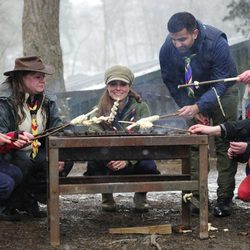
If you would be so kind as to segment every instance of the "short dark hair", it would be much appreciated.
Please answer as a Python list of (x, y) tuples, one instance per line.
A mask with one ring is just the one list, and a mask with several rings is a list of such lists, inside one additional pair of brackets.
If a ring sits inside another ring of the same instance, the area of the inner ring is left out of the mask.
[(185, 28), (188, 30), (186, 31), (193, 32), (197, 27), (197, 23), (196, 19), (191, 13), (185, 12), (180, 12), (175, 14), (169, 19), (168, 24), (168, 31), (171, 33), (176, 33), (180, 31)]

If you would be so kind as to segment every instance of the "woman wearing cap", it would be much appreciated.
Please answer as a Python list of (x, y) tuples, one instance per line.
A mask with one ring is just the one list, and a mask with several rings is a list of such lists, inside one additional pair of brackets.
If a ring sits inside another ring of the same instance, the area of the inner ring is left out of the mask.
[[(0, 98), (0, 132), (5, 133), (19, 130), (29, 132), (36, 135), (49, 128), (57, 126), (62, 124), (61, 119), (59, 117), (55, 102), (51, 100), (44, 94), (45, 86), (45, 76), (53, 74), (54, 70), (52, 66), (45, 65), (39, 57), (35, 56), (24, 56), (16, 59), (14, 69), (3, 74), (7, 77), (1, 87), (5, 89), (10, 89), (6, 96)], [(46, 159), (45, 142), (34, 140), (32, 144), (22, 150), (10, 152), (4, 156), (8, 161), (17, 165), (21, 170), (23, 175), (23, 179), (26, 186), (23, 199), (25, 200), (19, 209), (27, 212), (35, 217), (43, 216), (41, 215), (37, 201), (46, 203), (47, 193), (47, 171), (48, 165)], [(66, 171), (63, 162), (60, 162), (59, 170), (65, 170), (64, 175), (67, 175), (73, 165), (67, 167)]]
[[(136, 121), (142, 118), (150, 115), (149, 109), (147, 104), (141, 100), (140, 96), (130, 88), (135, 77), (129, 68), (120, 65), (116, 65), (106, 70), (105, 75), (105, 79), (106, 89), (99, 101), (98, 110), (93, 116), (99, 117), (100, 116), (108, 116), (115, 101), (119, 100), (118, 110), (114, 120), (111, 125), (105, 124), (107, 123), (96, 124), (90, 127), (90, 131), (113, 131), (111, 130), (125, 131), (127, 125), (121, 124), (117, 121)], [(87, 169), (85, 175), (91, 176), (104, 175), (118, 175), (141, 174), (159, 174), (156, 164), (153, 160), (132, 161), (116, 160), (109, 161), (92, 161), (88, 162)], [(135, 209), (138, 211), (143, 212), (148, 211), (149, 206), (148, 206), (146, 198), (146, 193), (135, 193), (134, 197)], [(116, 209), (115, 202), (112, 194), (105, 193), (107, 194), (102, 194), (102, 209), (106, 211), (115, 211)]]

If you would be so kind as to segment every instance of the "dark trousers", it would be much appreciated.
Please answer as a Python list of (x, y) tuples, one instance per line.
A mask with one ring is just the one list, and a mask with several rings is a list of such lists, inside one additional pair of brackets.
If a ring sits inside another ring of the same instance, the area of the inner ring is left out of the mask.
[(108, 161), (89, 161), (87, 165), (87, 171), (83, 174), (86, 176), (92, 176), (113, 175), (126, 175), (147, 174), (160, 174), (160, 173), (157, 168), (156, 164), (154, 160), (140, 160), (142, 161), (138, 161), (134, 164), (130, 163), (125, 168), (118, 171), (114, 171), (110, 170), (107, 166)]
[[(31, 198), (42, 203), (47, 203), (47, 197), (48, 175), (48, 163), (46, 159), (46, 152), (44, 148), (40, 148), (37, 155), (33, 160), (30, 155), (23, 151), (18, 151), (11, 155), (11, 162), (19, 167), (23, 175), (22, 190), (23, 196), (22, 198), (24, 201)], [(73, 166), (73, 162), (66, 162), (64, 170), (60, 174), (60, 176), (67, 176)]]
[(21, 183), (22, 179), (22, 173), (18, 167), (12, 164), (2, 161), (0, 161), (0, 201), (4, 201), (10, 198), (15, 188)]
[[(215, 141), (217, 160), (217, 167), (218, 175), (217, 182), (218, 186), (217, 191), (217, 200), (231, 199), (233, 198), (235, 186), (235, 176), (237, 169), (237, 160), (230, 160), (227, 155), (227, 151), (230, 146), (229, 144), (229, 140), (218, 137), (216, 137)], [(218, 103), (214, 106), (210, 114), (210, 117), (214, 126), (225, 122), (237, 120), (237, 114), (238, 94), (237, 87), (233, 85), (226, 93), (221, 100), (222, 105), (226, 116), (224, 117)], [(198, 148), (194, 146), (191, 151), (192, 157), (191, 161), (192, 171), (192, 178), (197, 179), (198, 177)], [(189, 126), (194, 124), (194, 121), (190, 121)]]

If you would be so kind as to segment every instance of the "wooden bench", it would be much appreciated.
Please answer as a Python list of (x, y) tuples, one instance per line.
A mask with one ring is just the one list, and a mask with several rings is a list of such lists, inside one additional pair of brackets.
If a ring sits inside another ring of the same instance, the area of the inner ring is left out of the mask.
[[(122, 136), (104, 136), (100, 137), (94, 136), (73, 137), (63, 136), (49, 136), (48, 141), (49, 175), (48, 206), (48, 227), (50, 231), (50, 242), (52, 246), (56, 246), (60, 245), (59, 213), (59, 194), (77, 194), (81, 193), (86, 194), (100, 193), (133, 192), (168, 191), (182, 191), (182, 195), (195, 190), (199, 190), (199, 204), (200, 208), (199, 223), (199, 237), (203, 239), (208, 237), (208, 189), (207, 185), (208, 175), (208, 154), (207, 149), (208, 141), (208, 137), (204, 135), (127, 135)], [(77, 177), (59, 178), (58, 175), (58, 159), (67, 161), (106, 160), (119, 160), (166, 159), (182, 159), (182, 173), (179, 175), (143, 175), (92, 177)], [(190, 149), (191, 145), (197, 145), (199, 148), (199, 176), (197, 180), (191, 180), (190, 175)], [(190, 225), (190, 203), (185, 203), (182, 199), (182, 223), (186, 225)]]

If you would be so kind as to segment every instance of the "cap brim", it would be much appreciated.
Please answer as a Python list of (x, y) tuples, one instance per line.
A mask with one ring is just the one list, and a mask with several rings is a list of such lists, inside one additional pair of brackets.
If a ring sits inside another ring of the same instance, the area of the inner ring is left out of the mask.
[(129, 79), (128, 79), (121, 77), (112, 77), (107, 81), (107, 85), (108, 84), (113, 81), (118, 80), (124, 82), (128, 84), (130, 84), (130, 83)]

